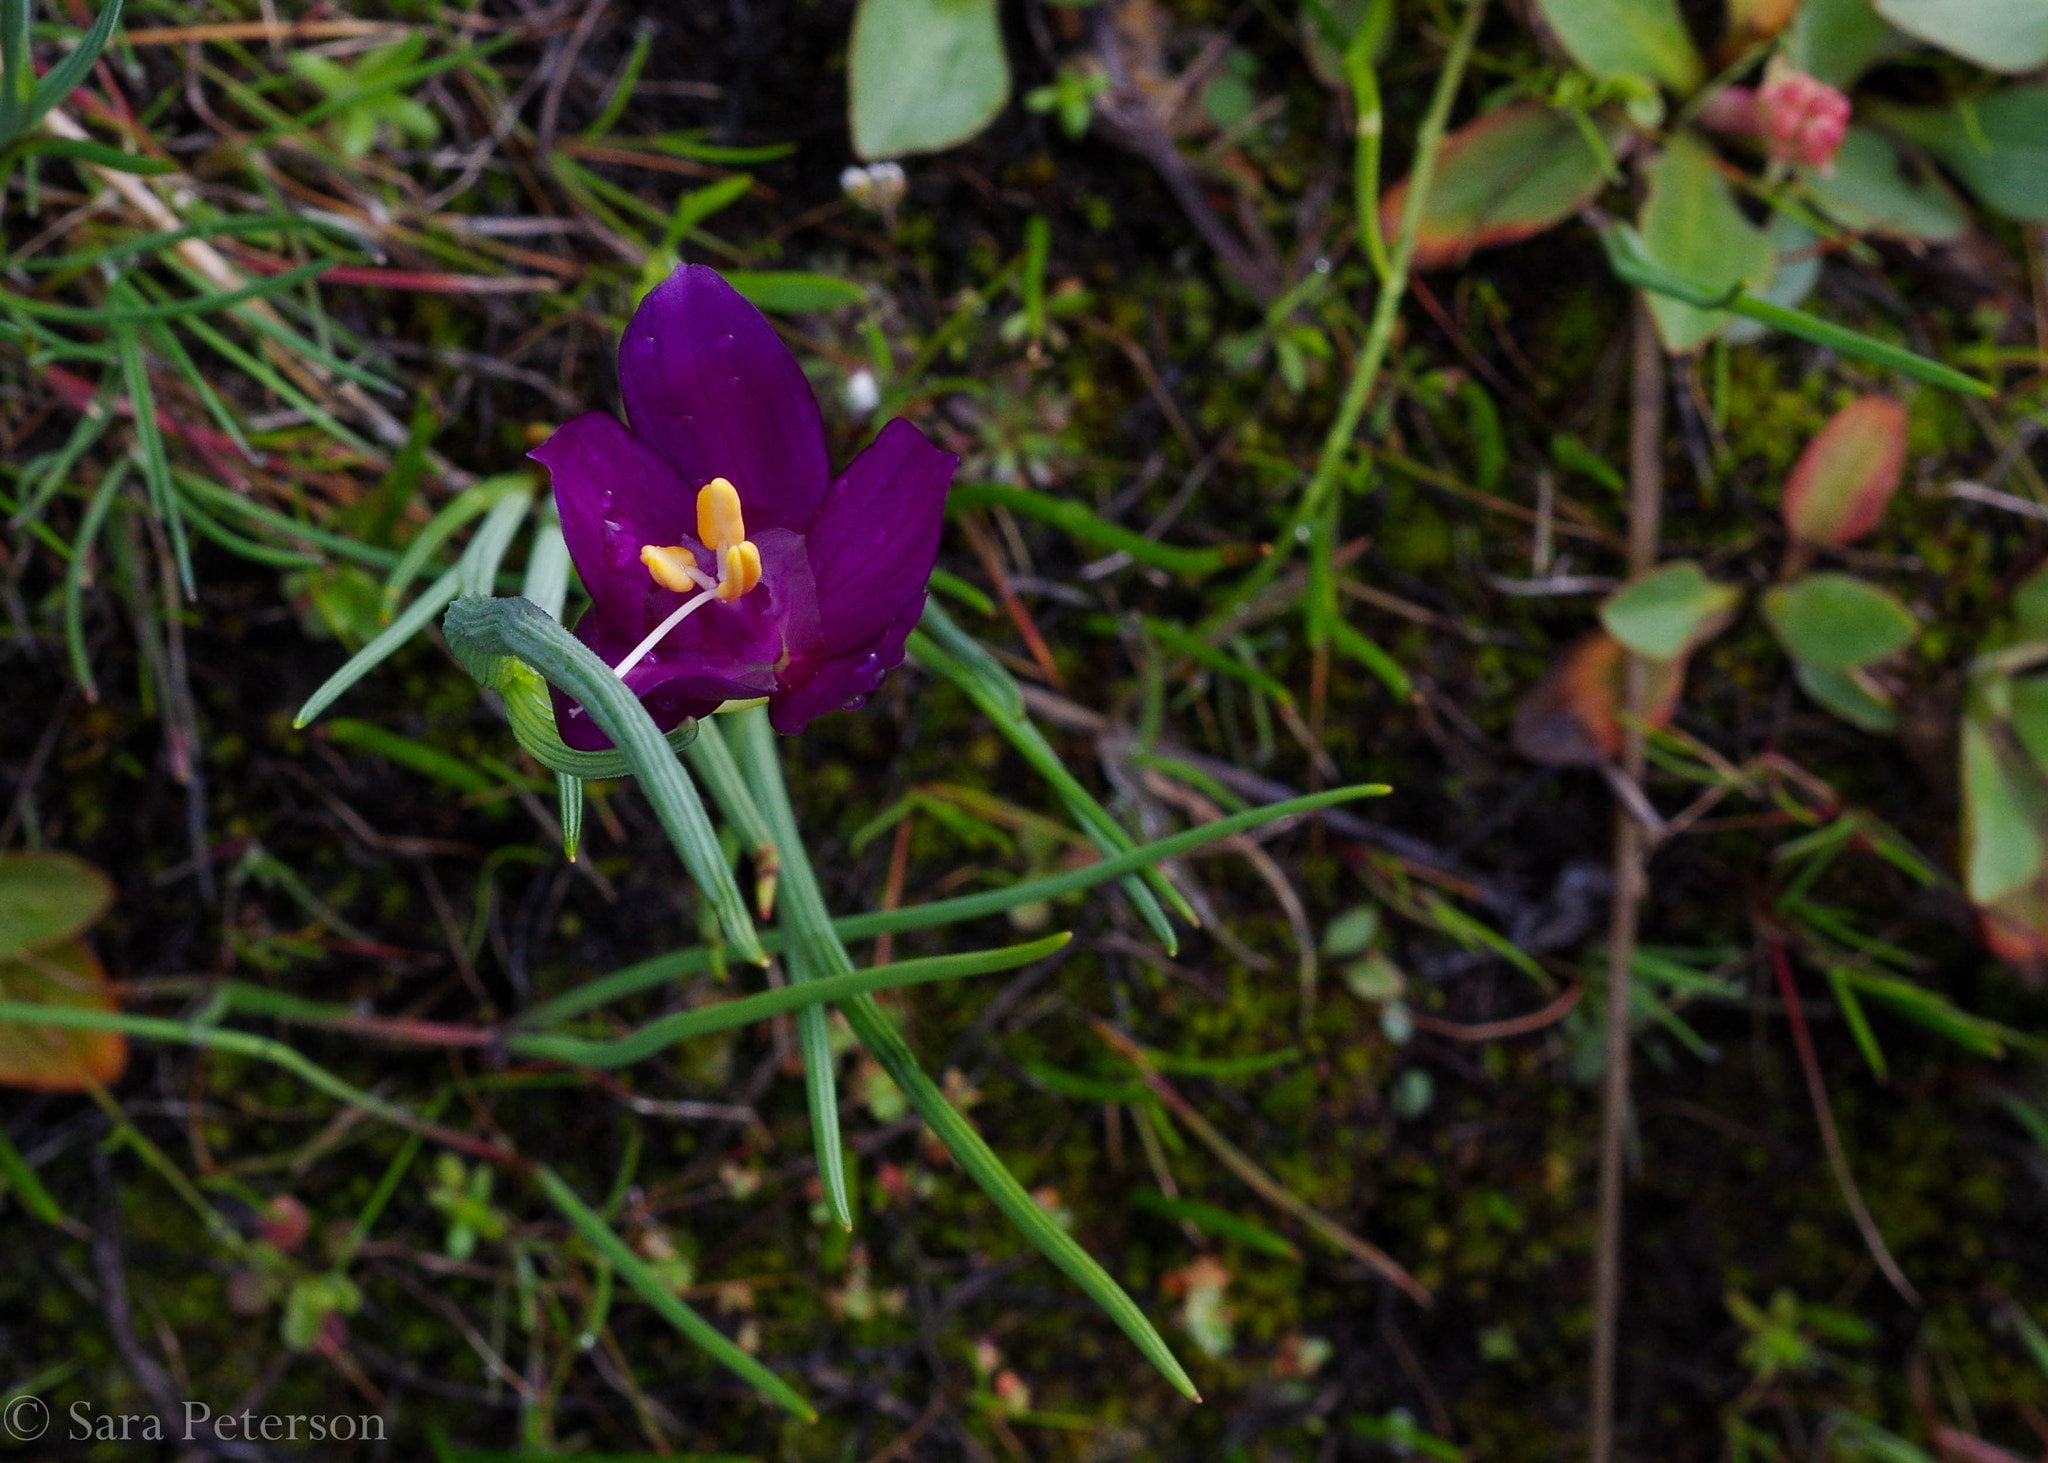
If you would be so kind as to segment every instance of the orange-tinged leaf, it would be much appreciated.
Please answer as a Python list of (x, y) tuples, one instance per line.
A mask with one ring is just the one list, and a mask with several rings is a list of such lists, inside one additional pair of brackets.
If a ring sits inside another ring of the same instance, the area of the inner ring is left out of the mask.
[[(91, 1081), (103, 1084), (114, 1082), (125, 1068), (127, 1041), (121, 1033), (33, 1026), (0, 1022), (0, 1085), (51, 1091), (82, 1091)], [(77, 939), (0, 962), (0, 1001), (104, 1011), (116, 1010), (102, 967), (83, 941)]]
[(12, 958), (22, 952), (50, 946), (77, 936), (104, 915), (111, 902), (114, 890), (104, 874), (87, 862), (62, 852), (42, 850), (0, 853), (0, 959)]
[[(1596, 196), (1605, 178), (1603, 163), (1570, 115), (1534, 102), (1518, 102), (1491, 111), (1452, 134), (1442, 148), (1418, 232), (1414, 265), (1426, 269), (1461, 263), (1475, 250), (1510, 243), (1532, 236), (1575, 214)], [(1408, 179), (1386, 192), (1381, 203), (1382, 229), (1389, 238), (1396, 234), (1407, 197)]]
[(1860, 398), (1836, 413), (1806, 447), (1788, 479), (1781, 508), (1787, 529), (1796, 539), (1813, 544), (1838, 547), (1854, 542), (1877, 525), (1900, 481), (1906, 454), (1907, 412), (1903, 404), (1887, 395), (1873, 395)]
[(2036, 988), (2048, 984), (2048, 880), (2037, 880), (1978, 908), (1980, 938), (1989, 952)]
[[(1582, 637), (1561, 654), (1545, 678), (1524, 697), (1517, 708), (1510, 737), (1517, 751), (1534, 762), (1555, 766), (1596, 766), (1616, 758), (1622, 747), (1627, 649), (1614, 637), (1602, 629)], [(1684, 662), (1647, 660), (1650, 676), (1645, 722), (1653, 728), (1668, 725), (1682, 690)]]

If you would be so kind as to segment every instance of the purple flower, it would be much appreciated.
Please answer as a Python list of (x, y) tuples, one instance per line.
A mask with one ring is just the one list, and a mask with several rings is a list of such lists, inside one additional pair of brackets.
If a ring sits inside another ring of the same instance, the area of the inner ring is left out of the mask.
[[(959, 462), (905, 420), (892, 420), (836, 480), (830, 477), (823, 426), (813, 394), (795, 359), (760, 312), (710, 268), (687, 265), (645, 297), (620, 343), (620, 381), (630, 428), (603, 411), (575, 417), (531, 454), (550, 470), (567, 547), (593, 602), (573, 632), (619, 674), (664, 730), (732, 701), (767, 701), (772, 725), (790, 735), (824, 712), (859, 706), (902, 659), (905, 640), (921, 613), (938, 546), (945, 495)], [(562, 738), (570, 747), (598, 751), (611, 743), (579, 705), (557, 691), (554, 709)]]

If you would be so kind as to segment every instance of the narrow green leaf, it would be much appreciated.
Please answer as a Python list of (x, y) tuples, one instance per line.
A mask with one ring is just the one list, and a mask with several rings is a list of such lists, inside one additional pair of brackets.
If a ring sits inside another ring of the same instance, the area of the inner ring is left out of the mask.
[(89, 501), (72, 546), (72, 556), (66, 570), (63, 593), (65, 636), (74, 675), (89, 702), (99, 698), (84, 639), (82, 604), (84, 585), (91, 561), (91, 551), (119, 489), (129, 470), (129, 460), (123, 456), (109, 466)]
[(534, 530), (520, 595), (534, 603), (553, 619), (561, 620), (568, 587), (571, 563), (554, 499), (550, 495), (545, 498)]
[(235, 290), (175, 300), (163, 304), (92, 308), (60, 305), (0, 289), (0, 307), (41, 318), (110, 328), (117, 324), (176, 319), (209, 313), (253, 300), (281, 294), (319, 276), (333, 266), (330, 260), (319, 260), (252, 283)]
[(578, 855), (585, 804), (583, 779), (568, 773), (557, 772), (559, 816), (563, 832), (564, 858), (573, 863)]
[(861, 303), (867, 298), (865, 289), (855, 282), (824, 274), (807, 272), (730, 270), (722, 272), (727, 282), (745, 298), (762, 310), (779, 313), (808, 313), (825, 311)]
[(1256, 1251), (1281, 1259), (1294, 1260), (1299, 1258), (1299, 1250), (1280, 1235), (1265, 1227), (1212, 1205), (1192, 1200), (1170, 1197), (1154, 1189), (1132, 1190), (1129, 1197), (1134, 1207), (1177, 1222), (1184, 1221), (1222, 1237), (1235, 1240)]
[[(917, 631), (911, 636), (911, 654), (930, 656), (930, 667), (957, 683), (1049, 783), (1086, 834), (1106, 856), (1127, 852), (1135, 845), (1130, 836), (1082, 786), (1026, 714), (1021, 690), (1006, 669), (929, 598)], [(1158, 901), (1163, 898), (1191, 926), (1201, 922), (1184, 894), (1155, 867), (1147, 866), (1120, 886), (1170, 954), (1178, 949), (1177, 937)]]
[(1676, 273), (1653, 260), (1635, 230), (1624, 223), (1611, 224), (1601, 235), (1611, 269), (1624, 283), (1707, 310), (1723, 310), (1761, 322), (1786, 333), (1834, 349), (1849, 357), (1893, 369), (1916, 380), (1981, 397), (1996, 395), (1994, 387), (1929, 358), (1801, 311), (1753, 297), (1738, 286), (1720, 289)]
[[(765, 708), (757, 707), (736, 714), (739, 758), (754, 795), (750, 798), (781, 855), (782, 892), (778, 922), (786, 936), (786, 963), (793, 984), (853, 973), (852, 961), (832, 931), (829, 911), (801, 843), (782, 777), (776, 738)], [(798, 1014), (798, 1035), (805, 1071), (806, 1092), (821, 1184), (831, 1216), (844, 1230), (852, 1227), (836, 1092), (835, 1059), (824, 1006), (807, 1004)]]
[(0, 1193), (12, 1192), (22, 1205), (34, 1216), (47, 1224), (62, 1226), (67, 1223), (67, 1218), (53, 1197), (4, 1132), (0, 1129)]
[(122, 0), (107, 0), (90, 30), (66, 56), (51, 67), (28, 97), (24, 113), (19, 120), (20, 131), (31, 128), (82, 83), (110, 37), (121, 16)]
[(1024, 944), (983, 951), (902, 961), (794, 984), (665, 1016), (617, 1038), (596, 1040), (550, 1032), (513, 1034), (507, 1038), (507, 1049), (515, 1054), (580, 1066), (611, 1069), (637, 1063), (675, 1044), (701, 1036), (751, 1025), (777, 1015), (838, 1003), (867, 992), (963, 978), (1013, 969), (1049, 956), (1065, 946), (1071, 937), (1064, 932)]
[(1106, 1312), (1169, 1382), (1186, 1397), (1199, 1402), (1200, 1395), (1167, 1344), (1134, 1301), (1092, 1257), (1042, 1209), (997, 1157), (968, 1119), (954, 1107), (916, 1061), (907, 1044), (871, 996), (857, 996), (842, 1008), (855, 1033), (954, 1157), (1012, 1223)]
[(1255, 544), (1195, 549), (1162, 544), (1132, 530), (1102, 519), (1081, 503), (1026, 488), (990, 483), (957, 484), (948, 496), (946, 508), (949, 516), (983, 507), (1000, 507), (1050, 523), (1082, 542), (1101, 548), (1128, 553), (1133, 560), (1192, 578), (1255, 559), (1263, 549)]
[(1831, 964), (1825, 971), (1831, 989), (1862, 1055), (1880, 1081), (1888, 1079), (1888, 1068), (1883, 1053), (1869, 1024), (1861, 1003), (1846, 972)]
[[(462, 491), (434, 516), (409, 543), (387, 577), (384, 589), (386, 605), (394, 607), (412, 580), (427, 569), (442, 547), (469, 522), (487, 513), (508, 495), (532, 492), (533, 479), (529, 473), (517, 472), (487, 478)], [(472, 593), (488, 593), (488, 587), (468, 589)]]
[[(1174, 858), (1263, 824), (1390, 791), (1384, 784), (1367, 784), (1345, 787), (1248, 810), (1153, 841), (1097, 863), (986, 892), (835, 919), (832, 926), (839, 939), (849, 943), (883, 934), (946, 926), (1093, 887), (1154, 861)], [(701, 945), (657, 956), (592, 981), (527, 1009), (518, 1018), (523, 1025), (548, 1025), (709, 967), (708, 952)], [(782, 949), (782, 937), (772, 934), (764, 939), (765, 948)]]
[(176, 164), (170, 160), (132, 153), (89, 140), (50, 137), (35, 139), (16, 148), (16, 157), (43, 157), (69, 161), (138, 175), (155, 176), (176, 171)]
[(460, 567), (449, 569), (382, 631), (340, 667), (306, 700), (294, 717), (294, 727), (301, 728), (308, 725), (352, 687), (426, 627), (459, 594), (463, 573)]
[(675, 1295), (649, 1265), (582, 1200), (559, 1174), (544, 1164), (533, 1169), (534, 1180), (565, 1218), (655, 1311), (689, 1339), (774, 1402), (808, 1422), (816, 1420), (816, 1412), (803, 1397)]

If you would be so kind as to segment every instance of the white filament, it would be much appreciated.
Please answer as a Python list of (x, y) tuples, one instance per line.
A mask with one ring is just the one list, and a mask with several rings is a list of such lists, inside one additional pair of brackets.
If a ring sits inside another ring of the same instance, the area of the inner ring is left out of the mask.
[(651, 632), (613, 669), (614, 675), (623, 681), (629, 671), (648, 655), (660, 641), (698, 608), (716, 598), (716, 587), (712, 586), (686, 601)]

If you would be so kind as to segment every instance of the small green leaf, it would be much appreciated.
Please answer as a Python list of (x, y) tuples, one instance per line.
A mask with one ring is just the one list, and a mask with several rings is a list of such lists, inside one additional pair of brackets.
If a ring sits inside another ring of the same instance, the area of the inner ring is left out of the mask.
[(2018, 890), (2040, 875), (2045, 860), (2041, 828), (2048, 825), (2046, 802), (2040, 780), (2011, 765), (1985, 726), (1973, 716), (1964, 720), (1961, 736), (1961, 769), (1965, 822), (1965, 879), (1970, 899), (1981, 907)]
[(0, 960), (14, 959), (24, 953), (52, 946), (81, 934), (105, 914), (113, 899), (113, 886), (99, 869), (79, 858), (56, 851), (39, 850), (0, 853)]
[(1988, 207), (2017, 221), (2048, 222), (2048, 83), (2009, 87), (1978, 99), (1959, 100), (1939, 108), (1908, 108), (1873, 102), (1866, 109), (1874, 119), (1929, 149)]
[(1817, 666), (1803, 661), (1794, 661), (1795, 676), (1802, 688), (1814, 701), (1851, 724), (1874, 734), (1888, 734), (1897, 730), (1899, 716), (1890, 698), (1868, 684), (1860, 671)]
[(1724, 626), (1741, 600), (1740, 588), (1711, 581), (1696, 562), (1685, 560), (1664, 565), (1630, 581), (1606, 600), (1599, 611), (1603, 625), (1625, 646), (1650, 659), (1669, 662), (1685, 656)]
[(1861, 538), (1879, 523), (1901, 478), (1907, 446), (1907, 415), (1905, 405), (1888, 395), (1863, 396), (1837, 412), (1805, 448), (1788, 479), (1782, 503), (1782, 519), (1794, 539), (1837, 548)]
[(2033, 71), (2048, 62), (2048, 8), (2038, 0), (1875, 0), (1876, 11), (1901, 31), (1992, 71), (2015, 74)]
[(849, 99), (854, 149), (865, 160), (942, 150), (971, 138), (992, 122), (1008, 100), (1012, 81), (999, 27), (996, 0), (859, 0), (848, 53)]
[(780, 313), (804, 313), (824, 311), (860, 303), (866, 299), (866, 291), (857, 283), (825, 274), (790, 271), (751, 271), (732, 270), (722, 272), (726, 281), (745, 298), (762, 310)]
[(2009, 691), (2010, 703), (2009, 723), (2016, 738), (2044, 777), (2048, 777), (2048, 677), (2034, 676), (2011, 680)]
[(1812, 167), (1800, 167), (1799, 176), (1814, 201), (1831, 217), (1852, 231), (1926, 242), (1942, 242), (1960, 237), (1970, 220), (1962, 201), (1934, 169), (1902, 150), (1889, 136), (1870, 128), (1851, 125), (1827, 175)]
[(1865, 666), (1902, 650), (1914, 637), (1919, 623), (1892, 594), (1866, 581), (1846, 574), (1829, 572), (1808, 575), (1766, 592), (1763, 603), (1764, 616), (1791, 657), (1816, 667), (1846, 670)]
[(1870, 0), (1802, 0), (1785, 36), (1785, 52), (1792, 66), (1844, 91), (1875, 61), (1906, 43), (1877, 13)]
[[(1740, 287), (1759, 292), (1768, 283), (1776, 267), (1776, 253), (1765, 233), (1747, 221), (1711, 150), (1686, 134), (1676, 135), (1649, 168), (1649, 189), (1640, 220), (1641, 243), (1650, 260), (1671, 273), (1717, 291)], [(1725, 311), (1711, 310), (1653, 293), (1648, 303), (1667, 350), (1678, 355), (1697, 349), (1731, 318)]]
[(1579, 66), (1599, 78), (1644, 77), (1658, 82), (1681, 95), (1692, 93), (1706, 78), (1705, 66), (1689, 35), (1675, 0), (1538, 0), (1539, 7), (1561, 44)]

